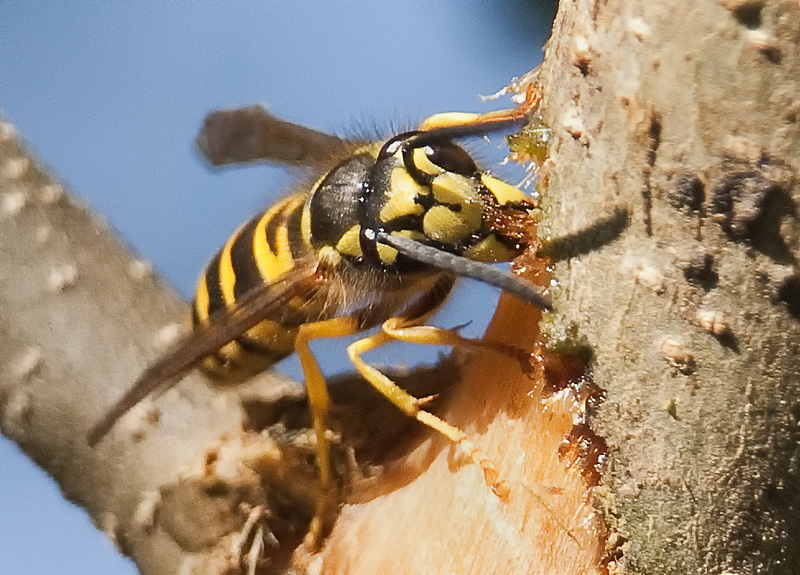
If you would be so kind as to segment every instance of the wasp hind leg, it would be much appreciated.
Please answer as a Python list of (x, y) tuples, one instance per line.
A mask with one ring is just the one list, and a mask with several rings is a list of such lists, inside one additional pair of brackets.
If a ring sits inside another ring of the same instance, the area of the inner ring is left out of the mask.
[(496, 466), (486, 454), (474, 443), (468, 437), (465, 432), (421, 408), (418, 400), (401, 388), (385, 375), (362, 359), (360, 355), (394, 340), (429, 345), (463, 346), (495, 349), (502, 352), (511, 351), (516, 355), (518, 351), (514, 348), (488, 342), (463, 338), (456, 331), (427, 326), (417, 325), (425, 320), (427, 315), (411, 320), (400, 318), (391, 318), (383, 324), (382, 331), (357, 341), (348, 347), (348, 353), (351, 361), (362, 376), (377, 390), (403, 412), (445, 436), (455, 445), (465, 451), (473, 462), (481, 468), (486, 482), (499, 497), (506, 497), (509, 489), (506, 482), (502, 480)]
[(338, 499), (332, 475), (330, 456), (330, 445), (326, 432), (326, 417), (329, 409), (330, 399), (325, 379), (308, 345), (309, 340), (344, 336), (357, 333), (360, 329), (356, 320), (350, 316), (300, 325), (295, 342), (295, 350), (298, 356), (305, 379), (313, 426), (316, 438), (316, 454), (319, 471), (320, 492), (315, 516), (312, 520), (306, 540), (306, 544), (313, 548), (317, 547), (329, 525), (338, 504)]

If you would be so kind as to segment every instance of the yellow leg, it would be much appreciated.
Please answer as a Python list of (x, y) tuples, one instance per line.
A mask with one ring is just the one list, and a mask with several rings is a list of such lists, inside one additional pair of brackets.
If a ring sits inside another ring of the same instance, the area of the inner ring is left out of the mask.
[(295, 340), (295, 350), (299, 358), (305, 379), (313, 426), (317, 441), (316, 450), (321, 494), (317, 503), (317, 512), (309, 530), (309, 540), (313, 545), (318, 541), (325, 527), (326, 517), (336, 504), (330, 461), (330, 447), (326, 434), (326, 418), (330, 401), (325, 379), (308, 345), (309, 340), (350, 335), (360, 330), (355, 318), (345, 317), (301, 325)]
[(388, 320), (382, 326), (383, 331), (393, 339), (406, 342), (427, 345), (437, 345), (475, 349), (484, 349), (494, 351), (508, 356), (519, 362), (522, 369), (526, 374), (531, 375), (534, 368), (531, 354), (519, 348), (501, 343), (478, 339), (463, 338), (456, 330), (439, 328), (434, 326), (419, 325), (419, 320), (406, 320), (402, 318), (396, 317)]
[(421, 408), (417, 399), (398, 386), (380, 371), (366, 363), (360, 356), (395, 339), (416, 343), (442, 345), (460, 345), (467, 342), (471, 345), (477, 345), (476, 341), (463, 338), (453, 331), (426, 326), (414, 326), (415, 321), (423, 321), (424, 317), (411, 321), (393, 318), (384, 323), (384, 330), (355, 342), (348, 347), (348, 354), (355, 367), (370, 384), (403, 412), (442, 434), (457, 446), (463, 449), (483, 471), (486, 482), (498, 495), (503, 496), (508, 492), (505, 484), (499, 480), (499, 475), (495, 465), (466, 435), (463, 431)]

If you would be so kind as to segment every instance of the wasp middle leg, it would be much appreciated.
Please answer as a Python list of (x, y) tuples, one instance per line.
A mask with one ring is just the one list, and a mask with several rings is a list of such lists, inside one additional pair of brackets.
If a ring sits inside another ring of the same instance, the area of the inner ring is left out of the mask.
[(396, 317), (383, 322), (382, 331), (357, 341), (348, 347), (348, 353), (351, 361), (362, 376), (377, 390), (403, 412), (445, 436), (454, 444), (464, 450), (473, 462), (483, 470), (485, 481), (498, 496), (505, 497), (509, 491), (506, 482), (502, 480), (495, 464), (474, 442), (470, 440), (465, 432), (421, 408), (419, 400), (411, 395), (374, 367), (366, 363), (361, 357), (366, 352), (379, 347), (393, 340), (397, 340), (427, 345), (464, 346), (472, 348), (488, 348), (518, 357), (522, 352), (516, 348), (493, 342), (463, 338), (455, 331), (421, 324), (428, 318), (428, 314), (412, 319)]

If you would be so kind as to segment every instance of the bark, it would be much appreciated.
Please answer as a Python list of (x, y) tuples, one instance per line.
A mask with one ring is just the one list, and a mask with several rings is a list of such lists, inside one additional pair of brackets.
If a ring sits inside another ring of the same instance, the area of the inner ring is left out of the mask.
[[(168, 393), (139, 407), (96, 450), (85, 446), (85, 431), (159, 352), (187, 310), (95, 217), (75, 202), (27, 153), (6, 123), (0, 136), (2, 210), (0, 274), (0, 424), (4, 433), (19, 443), (138, 565), (142, 573), (235, 573), (249, 566), (240, 556), (270, 529), (282, 544), (262, 551), (261, 572), (294, 562), (296, 569), (332, 573), (595, 573), (795, 573), (800, 571), (798, 501), (800, 276), (797, 272), (798, 226), (795, 206), (798, 147), (798, 57), (800, 5), (792, 1), (656, 2), (627, 0), (605, 3), (580, 0), (562, 4), (537, 82), (543, 118), (554, 130), (550, 156), (542, 170), (543, 218), (540, 230), (558, 282), (554, 313), (543, 320), (553, 352), (544, 352), (538, 311), (504, 296), (486, 338), (518, 344), (543, 356), (532, 379), (507, 357), (485, 352), (469, 359), (459, 384), (443, 393), (440, 371), (431, 386), (447, 400), (439, 411), (446, 420), (463, 428), (497, 465), (509, 489), (502, 498), (491, 492), (478, 469), (436, 438), (402, 429), (377, 442), (394, 450), (355, 470), (371, 476), (349, 480), (344, 507), (319, 553), (294, 551), (316, 494), (302, 415), (302, 392), (274, 373), (234, 390), (211, 389), (197, 372)], [(589, 351), (592, 377), (607, 395), (587, 421), (591, 388), (564, 350)], [(389, 417), (370, 399), (342, 420), (382, 431)], [(374, 438), (373, 431), (344, 431), (337, 453), (346, 475), (349, 438)], [(536, 281), (549, 281), (542, 262), (529, 256), (518, 265)], [(606, 456), (610, 463), (599, 488), (596, 484)]]
[[(563, 3), (541, 75), (545, 118), (555, 131), (545, 224), (553, 236), (574, 235), (552, 245), (560, 287), (550, 337), (577, 340), (592, 349), (594, 381), (608, 392), (592, 420), (594, 429), (613, 447), (600, 501), (610, 528), (624, 538), (624, 571), (638, 573), (800, 573), (799, 361), (797, 171), (800, 154), (798, 123), (800, 84), (800, 5), (795, 1), (655, 1)], [(606, 225), (620, 209), (629, 216), (622, 230)]]
[[(179, 545), (173, 535), (155, 525), (162, 491), (177, 483), (180, 477), (202, 478), (203, 455), (239, 426), (240, 408), (233, 395), (212, 391), (198, 374), (190, 374), (186, 383), (158, 400), (141, 405), (134, 416), (121, 423), (121, 429), (93, 450), (86, 444), (86, 431), (174, 335), (185, 318), (186, 308), (176, 294), (151, 275), (148, 265), (139, 259), (115, 237), (101, 217), (89, 213), (28, 153), (8, 123), (2, 123), (0, 142), (2, 207), (0, 277), (2, 340), (0, 351), (0, 424), (2, 431), (57, 480), (66, 498), (86, 509), (96, 524), (127, 554), (132, 555), (143, 573), (176, 573), (182, 565), (214, 565), (219, 560), (209, 558), (214, 548), (196, 544)], [(198, 540), (231, 531), (241, 511), (234, 508), (233, 521), (222, 516), (207, 525), (203, 534), (192, 534)], [(145, 433), (157, 422), (158, 434)], [(187, 572), (220, 572), (211, 568)], [(278, 390), (283, 383), (273, 375)], [(185, 533), (180, 539), (189, 540), (193, 536)]]

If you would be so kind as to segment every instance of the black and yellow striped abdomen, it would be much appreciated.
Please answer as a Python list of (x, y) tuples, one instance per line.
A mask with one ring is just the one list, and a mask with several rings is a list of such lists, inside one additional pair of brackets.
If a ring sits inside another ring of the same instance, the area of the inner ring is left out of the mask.
[[(245, 294), (265, 284), (269, 284), (285, 273), (293, 269), (297, 261), (313, 255), (308, 229), (303, 223), (308, 193), (300, 193), (282, 200), (238, 229), (209, 263), (199, 279), (192, 311), (192, 326), (207, 325), (211, 316), (221, 310), (233, 308)], [(316, 310), (307, 308), (301, 299), (289, 303), (271, 319), (262, 322), (238, 337), (206, 359), (203, 366), (212, 372), (235, 378), (236, 374), (244, 377), (260, 370), (292, 353), (297, 327), (312, 320)]]

